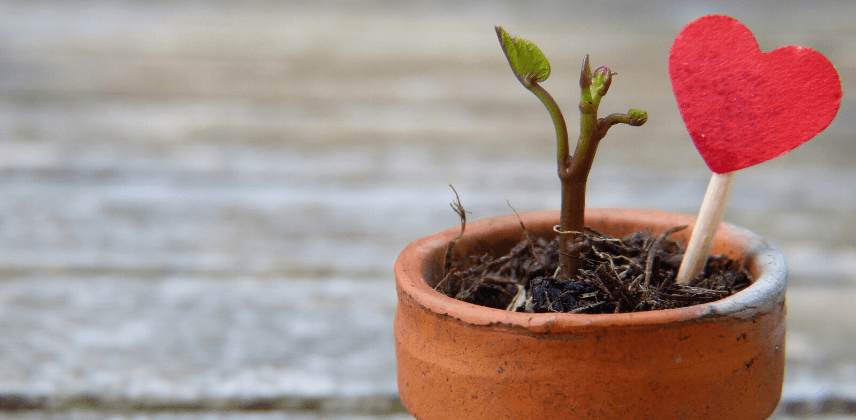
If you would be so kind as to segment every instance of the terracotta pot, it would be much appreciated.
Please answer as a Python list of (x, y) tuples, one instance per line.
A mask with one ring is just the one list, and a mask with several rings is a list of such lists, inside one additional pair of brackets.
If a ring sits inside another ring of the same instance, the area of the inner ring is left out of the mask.
[[(781, 396), (785, 357), (785, 291), (787, 271), (781, 251), (749, 231), (724, 223), (718, 232), (712, 252), (745, 259), (756, 282), (742, 292), (716, 302), (684, 308), (638, 313), (601, 315), (516, 313), (473, 305), (452, 299), (431, 288), (440, 280), (445, 245), (459, 233), (458, 227), (413, 242), (402, 252), (394, 266), (399, 303), (395, 318), (395, 332), (399, 393), (404, 406), (419, 420), (460, 419), (766, 419), (773, 413)], [(656, 234), (675, 225), (693, 225), (694, 217), (649, 210), (589, 209), (586, 216), (587, 225), (616, 237), (645, 229)], [(454, 248), (459, 257), (464, 254), (505, 253), (520, 239), (522, 230), (515, 216), (481, 220), (467, 225), (467, 234)], [(521, 215), (529, 233), (552, 239), (552, 227), (558, 223), (558, 212), (536, 212)], [(690, 229), (670, 237), (686, 242)]]

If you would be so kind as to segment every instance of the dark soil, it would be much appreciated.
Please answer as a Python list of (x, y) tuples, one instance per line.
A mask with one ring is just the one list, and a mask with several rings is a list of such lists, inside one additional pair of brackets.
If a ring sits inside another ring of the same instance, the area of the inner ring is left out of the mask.
[(553, 277), (558, 267), (558, 239), (551, 242), (538, 238), (530, 238), (528, 234), (506, 255), (497, 257), (487, 256), (472, 256), (468, 261), (451, 261), (453, 241), (447, 250), (444, 277), (435, 289), (456, 299), (488, 307), (523, 312), (561, 312), (595, 314), (635, 312), (683, 307), (715, 301), (736, 293), (752, 283), (751, 276), (741, 263), (722, 256), (710, 256), (703, 272), (686, 287), (673, 283), (685, 251), (680, 244), (668, 239), (668, 235), (687, 227), (681, 226), (670, 229), (657, 237), (643, 231), (623, 238), (613, 238), (588, 229), (578, 247), (583, 263), (575, 281), (562, 281)]

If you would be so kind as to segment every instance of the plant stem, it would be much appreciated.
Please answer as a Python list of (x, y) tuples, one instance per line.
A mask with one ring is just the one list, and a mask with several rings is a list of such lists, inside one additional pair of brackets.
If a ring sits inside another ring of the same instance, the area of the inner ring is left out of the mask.
[(550, 113), (556, 130), (558, 175), (562, 185), (559, 232), (559, 280), (571, 280), (575, 278), (581, 261), (576, 244), (581, 240), (584, 227), (586, 186), (599, 142), (603, 139), (610, 127), (616, 124), (643, 125), (648, 115), (641, 111), (631, 110), (629, 114), (615, 113), (601, 119), (597, 118), (598, 105), (610, 86), (613, 73), (607, 67), (600, 67), (592, 73), (587, 54), (584, 59), (580, 78), (581, 96), (579, 107), (581, 115), (579, 140), (572, 156), (570, 155), (569, 138), (566, 123), (558, 105), (549, 93), (540, 86), (535, 80), (521, 77), (520, 82), (541, 100)]
[(551, 95), (536, 82), (531, 82), (523, 84), (538, 97), (549, 111), (555, 125), (557, 144), (557, 159), (558, 175), (562, 185), (559, 233), (559, 277), (565, 280), (575, 278), (579, 260), (573, 255), (573, 246), (580, 239), (584, 224), (585, 197), (587, 177), (593, 161), (594, 151), (590, 149), (594, 135), (597, 130), (597, 122), (596, 109), (594, 115), (582, 115), (580, 138), (573, 159), (570, 155), (569, 136), (564, 118), (559, 107)]
[[(597, 106), (600, 98), (593, 98), (589, 89), (584, 76), (581, 80), (581, 87), (582, 93), (579, 107), (581, 114), (579, 139), (573, 157), (567, 157), (559, 160), (559, 177), (562, 183), (562, 201), (560, 213), (559, 276), (560, 280), (571, 280), (575, 278), (580, 261), (579, 254), (574, 245), (581, 239), (584, 228), (585, 204), (587, 179), (591, 169), (598, 144), (603, 137), (598, 135), (599, 127), (597, 115)], [(583, 67), (583, 73), (588, 72), (588, 56), (586, 56)]]
[(562, 196), (559, 257), (559, 280), (571, 280), (575, 278), (581, 261), (578, 243), (581, 239), (585, 221), (585, 204), (587, 180), (592, 167), (598, 145), (613, 125), (620, 123), (636, 126), (643, 125), (647, 120), (647, 113), (639, 110), (630, 110), (627, 114), (617, 113), (611, 114), (605, 118), (598, 119), (597, 114), (600, 101), (606, 94), (611, 84), (613, 73), (607, 67), (599, 67), (591, 72), (588, 55), (585, 55), (583, 62), (580, 79), (581, 97), (579, 107), (581, 115), (579, 139), (573, 156), (559, 157), (559, 176), (562, 183)]
[(551, 95), (536, 82), (523, 83), (527, 88), (537, 96), (549, 111), (555, 127), (557, 143), (557, 158), (559, 171), (561, 172), (563, 167), (568, 165), (569, 155), (569, 136), (565, 120), (561, 111), (558, 105)]

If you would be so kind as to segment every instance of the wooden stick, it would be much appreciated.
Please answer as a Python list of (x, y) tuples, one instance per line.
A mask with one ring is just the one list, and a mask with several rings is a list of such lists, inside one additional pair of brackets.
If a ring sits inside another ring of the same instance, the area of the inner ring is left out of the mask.
[(732, 189), (737, 171), (721, 174), (713, 173), (707, 190), (702, 203), (701, 208), (688, 245), (676, 278), (676, 284), (686, 285), (701, 272), (708, 258), (715, 234), (717, 230)]

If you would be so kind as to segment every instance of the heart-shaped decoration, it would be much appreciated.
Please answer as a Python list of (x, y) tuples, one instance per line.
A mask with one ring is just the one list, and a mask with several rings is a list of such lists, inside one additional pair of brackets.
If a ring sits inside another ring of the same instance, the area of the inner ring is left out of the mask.
[(812, 49), (796, 46), (782, 47), (767, 53), (761, 52), (753, 34), (737, 20), (728, 16), (710, 15), (698, 19), (684, 27), (675, 40), (670, 52), (669, 71), (674, 93), (685, 124), (698, 150), (711, 170), (717, 173), (736, 171), (780, 156), (809, 140), (829, 125), (839, 109), (842, 93), (841, 84), (837, 71), (825, 57)]

